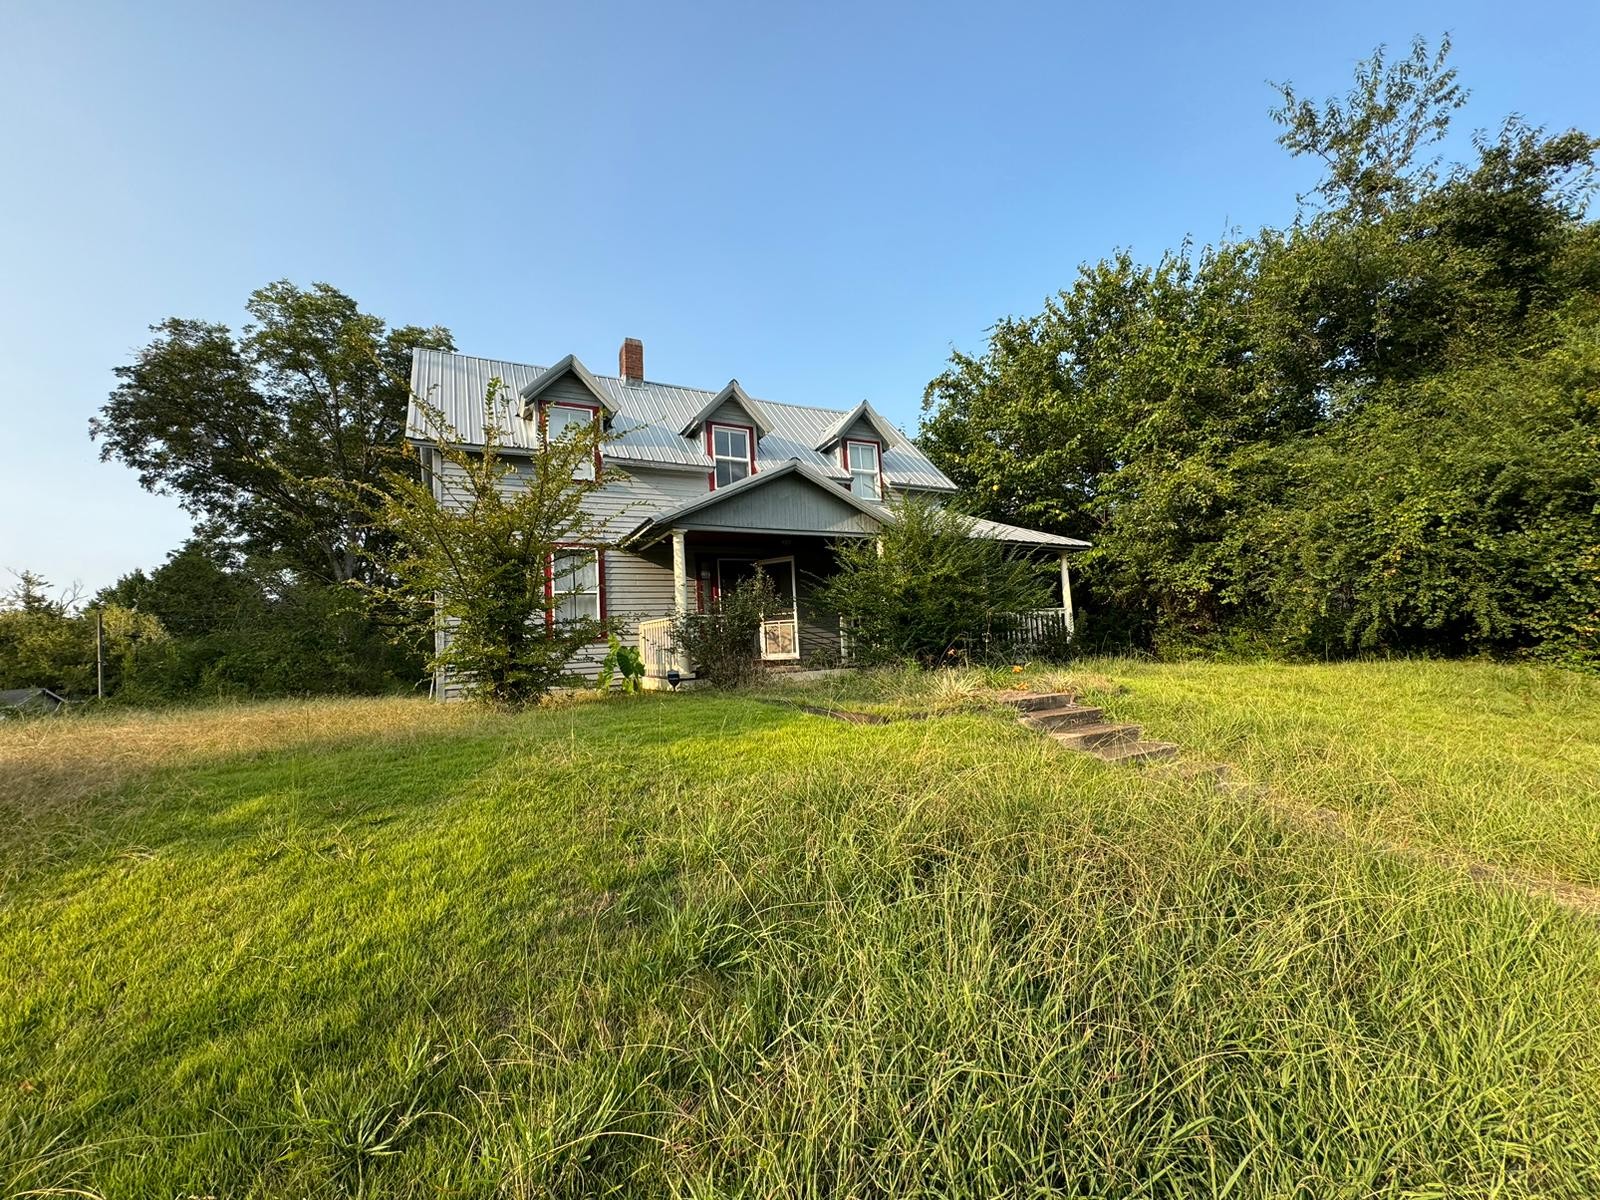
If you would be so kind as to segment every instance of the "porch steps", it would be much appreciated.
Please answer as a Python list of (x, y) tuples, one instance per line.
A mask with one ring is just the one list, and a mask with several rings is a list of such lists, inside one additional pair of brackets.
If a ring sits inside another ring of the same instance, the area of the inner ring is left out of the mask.
[(1000, 700), (1018, 711), (1018, 722), (1047, 735), (1065, 748), (1086, 752), (1108, 762), (1141, 764), (1175, 758), (1178, 748), (1175, 744), (1141, 740), (1141, 727), (1131, 724), (1105, 722), (1103, 709), (1076, 704), (1076, 696), (1066, 693), (1004, 695)]

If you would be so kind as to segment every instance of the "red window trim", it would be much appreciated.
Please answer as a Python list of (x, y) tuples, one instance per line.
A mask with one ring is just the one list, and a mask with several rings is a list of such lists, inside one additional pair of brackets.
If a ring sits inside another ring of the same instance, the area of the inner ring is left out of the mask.
[(706, 454), (713, 460), (713, 468), (708, 474), (708, 488), (712, 491), (716, 490), (715, 456), (713, 448), (713, 431), (717, 428), (738, 429), (746, 432), (750, 474), (756, 474), (756, 451), (757, 435), (755, 426), (723, 421), (706, 421), (704, 437)]
[(876, 439), (846, 438), (841, 440), (841, 464), (845, 471), (853, 477), (849, 459), (849, 448), (852, 444), (871, 445), (875, 450), (875, 454), (878, 500), (883, 500), (885, 490), (883, 474), (883, 443)]
[[(607, 621), (608, 611), (606, 572), (606, 555), (604, 546), (587, 543), (557, 543), (555, 552), (547, 556), (545, 566), (545, 611), (547, 632), (553, 632), (554, 624), (553, 560), (556, 553), (572, 550), (590, 550), (595, 553), (597, 562), (597, 599), (598, 619), (602, 622)], [(609, 634), (595, 639), (594, 644), (609, 643)]]
[[(539, 412), (540, 434), (542, 443), (548, 448), (548, 410), (553, 407), (559, 407), (576, 410), (585, 410), (591, 413), (594, 421), (598, 427), (602, 418), (602, 409), (599, 405), (560, 400), (550, 400), (540, 405)], [(602, 469), (602, 453), (598, 445), (594, 454), (595, 465), (595, 477), (598, 482)]]

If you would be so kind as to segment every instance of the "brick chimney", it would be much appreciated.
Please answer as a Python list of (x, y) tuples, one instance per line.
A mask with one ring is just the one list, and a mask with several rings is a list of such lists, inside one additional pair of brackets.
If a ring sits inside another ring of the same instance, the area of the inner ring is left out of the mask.
[(619, 352), (619, 373), (627, 382), (641, 382), (644, 378), (644, 355), (642, 342), (632, 337), (624, 339)]

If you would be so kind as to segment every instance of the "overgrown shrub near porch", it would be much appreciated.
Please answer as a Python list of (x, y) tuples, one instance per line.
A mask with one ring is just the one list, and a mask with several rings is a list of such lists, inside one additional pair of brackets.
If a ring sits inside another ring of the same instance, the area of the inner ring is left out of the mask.
[(963, 514), (908, 495), (888, 504), (892, 517), (877, 538), (849, 541), (838, 546), (839, 572), (820, 588), (819, 601), (839, 613), (848, 632), (850, 661), (867, 665), (910, 660), (932, 667), (956, 657), (983, 658), (1011, 641), (1007, 636), (1019, 615), (1051, 604), (1053, 572), (1016, 547), (970, 535), (970, 522)]
[(723, 687), (736, 687), (752, 683), (761, 673), (760, 634), (764, 615), (777, 610), (780, 600), (771, 578), (758, 567), (754, 575), (716, 597), (704, 612), (687, 613), (674, 619), (671, 628), (672, 642), (698, 678)]

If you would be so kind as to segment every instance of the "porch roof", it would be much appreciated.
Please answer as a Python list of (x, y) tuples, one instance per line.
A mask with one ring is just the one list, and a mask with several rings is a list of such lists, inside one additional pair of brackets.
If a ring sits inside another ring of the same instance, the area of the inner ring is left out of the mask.
[[(893, 519), (887, 507), (857, 496), (807, 462), (792, 459), (642, 520), (623, 540), (639, 544), (651, 543), (676, 528), (837, 536), (868, 536)], [(1088, 550), (1089, 542), (979, 518), (971, 518), (972, 536), (1019, 545), (1062, 551)]]

